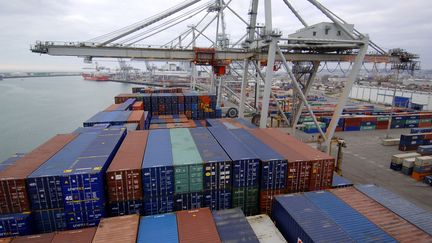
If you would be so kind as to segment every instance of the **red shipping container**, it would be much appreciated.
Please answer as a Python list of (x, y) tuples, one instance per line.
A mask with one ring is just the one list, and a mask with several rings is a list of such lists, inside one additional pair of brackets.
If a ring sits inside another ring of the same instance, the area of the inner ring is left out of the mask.
[(213, 219), (212, 214), (209, 208), (203, 208), (194, 210), (186, 211), (181, 211), (177, 212), (177, 223), (178, 229), (179, 243), (217, 243), (221, 242), (216, 226)]
[(148, 113), (142, 110), (135, 110), (133, 111), (132, 111), (127, 121), (127, 123), (137, 123), (138, 125), (137, 129), (139, 130), (144, 129), (144, 123), (146, 119), (147, 114)]
[(135, 102), (132, 106), (132, 110), (144, 110), (144, 103), (142, 101), (139, 101)]
[(286, 193), (285, 189), (279, 189), (275, 190), (262, 190), (260, 193), (260, 199), (259, 203), (260, 213), (263, 214), (271, 215), (272, 203), (274, 197), (278, 195), (284, 194)]
[(140, 216), (136, 214), (137, 215), (118, 216), (120, 217), (103, 218), (100, 222), (93, 239), (92, 243), (105, 243), (110, 242), (133, 243), (137, 242), (138, 228)]
[(112, 202), (120, 201), (143, 200), (142, 188), (141, 167), (143, 158), (147, 142), (149, 131), (129, 131), (126, 136), (108, 169), (107, 168), (106, 177), (108, 189), (108, 201)]
[[(21, 236), (14, 238), (12, 242), (15, 243), (51, 243), (53, 239), (55, 234), (53, 233), (47, 233), (45, 234), (39, 234), (33, 235)], [(0, 243), (5, 242), (11, 242), (9, 241), (0, 241)]]
[(104, 110), (105, 111), (113, 111), (117, 109), (120, 105), (121, 104), (113, 104), (111, 105)]
[(26, 186), (26, 178), (34, 171), (38, 168), (45, 162), (53, 156), (67, 144), (73, 140), (76, 136), (76, 134), (60, 134), (62, 135), (57, 135), (27, 154), (12, 165), (8, 166), (7, 168), (0, 172), (0, 213), (2, 214), (26, 212), (30, 210), (30, 204)]

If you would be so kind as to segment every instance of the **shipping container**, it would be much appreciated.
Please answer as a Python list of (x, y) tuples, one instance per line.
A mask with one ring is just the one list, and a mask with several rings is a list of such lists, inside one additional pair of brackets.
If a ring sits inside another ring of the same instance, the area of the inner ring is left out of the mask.
[(333, 175), (332, 188), (340, 188), (353, 186), (353, 183), (344, 177), (343, 176), (339, 176), (335, 171)]
[(274, 150), (269, 146), (262, 142), (246, 130), (242, 129), (235, 129), (230, 131), (252, 151), (257, 155), (261, 162), (260, 167), (260, 190), (267, 190), (284, 189), (286, 186), (287, 164), (287, 160), (280, 154)]
[(97, 124), (105, 124), (107, 123), (111, 125), (122, 125), (126, 123), (127, 123), (128, 119), (132, 112), (133, 111), (111, 111), (105, 112), (107, 111), (103, 111), (96, 114), (86, 121), (83, 124), (84, 127), (88, 127), (93, 126)]
[(110, 217), (119, 216), (133, 214), (142, 214), (143, 208), (143, 200), (130, 200), (128, 201), (118, 201), (108, 202), (107, 204), (109, 215)]
[(153, 216), (149, 216), (141, 217), (139, 228), (137, 243), (155, 242), (172, 243), (179, 243), (178, 235), (176, 214), (172, 213), (167, 214), (162, 214)]
[[(146, 147), (149, 131), (136, 131), (134, 132), (129, 132), (126, 136), (114, 158), (107, 170), (106, 175), (108, 200), (111, 205), (116, 205), (116, 207), (111, 207), (111, 214), (120, 215), (135, 213), (139, 213), (141, 209), (143, 197), (142, 178), (142, 163)], [(125, 206), (125, 201), (128, 201)], [(117, 208), (118, 211), (114, 211)], [(138, 211), (133, 211), (134, 209)]]
[(398, 171), (402, 169), (402, 164), (404, 159), (411, 158), (413, 158), (421, 156), (419, 153), (405, 153), (403, 154), (397, 154), (393, 155), (391, 159), (391, 163), (390, 168), (394, 170)]
[(32, 234), (34, 232), (31, 215), (30, 212), (26, 212), (22, 213), (6, 214), (1, 214), (0, 217), (0, 237), (6, 237), (15, 236), (22, 235), (20, 236)]
[(317, 192), (307, 192), (303, 195), (318, 208), (329, 218), (342, 228), (349, 236), (357, 242), (395, 242), (397, 241), (362, 215), (338, 198), (329, 192), (323, 191)]
[(233, 186), (234, 188), (255, 187), (259, 187), (259, 159), (256, 154), (252, 151), (241, 141), (228, 130), (223, 127), (208, 127), (208, 129), (216, 139), (221, 146), (232, 160), (232, 174)]
[(247, 216), (254, 215), (258, 214), (259, 210), (259, 204), (258, 206), (259, 198), (259, 188), (257, 187), (244, 187), (242, 188), (233, 188), (232, 193), (232, 206), (233, 208), (240, 207)]
[(40, 233), (47, 233), (55, 231), (65, 230), (66, 228), (66, 216), (63, 208), (58, 208), (56, 209), (55, 209), (36, 210), (32, 212), (33, 222), (34, 222), (36, 231)]
[(270, 217), (265, 214), (259, 214), (261, 215), (251, 216), (247, 217), (247, 219), (252, 228), (260, 243), (287, 243), (287, 242), (280, 232), (276, 227)]
[(0, 238), (0, 243), (8, 243), (12, 242), (13, 238)]
[(432, 213), (424, 210), (416, 206), (410, 202), (395, 194), (380, 187), (373, 185), (356, 185), (355, 187), (360, 191), (376, 201), (404, 219), (426, 232), (432, 236)]
[(1, 162), (0, 163), (0, 171), (2, 171), (11, 165), (12, 165), (23, 157), (24, 157), (25, 154), (23, 153), (16, 153), (16, 154), (9, 158)]
[(354, 188), (342, 188), (331, 190), (332, 193), (363, 215), (376, 225), (400, 242), (405, 243), (413, 242), (413, 240), (417, 242), (432, 242), (432, 237), (426, 233), (397, 215), (377, 202), (365, 195)]
[(73, 164), (83, 151), (97, 138), (99, 133), (81, 133), (74, 140), (69, 143), (30, 175), (28, 176), (27, 183), (28, 191), (31, 203), (32, 210), (41, 210), (61, 208), (64, 208), (63, 195), (61, 189), (61, 177), (64, 171), (68, 169), (71, 164)]
[(54, 237), (52, 242), (50, 243), (92, 243), (96, 231), (96, 227), (89, 227), (91, 228), (87, 228), (76, 230), (72, 230), (60, 232), (57, 232)]
[(99, 226), (98, 226), (92, 242), (95, 243), (118, 242), (127, 243), (135, 243), (137, 240), (138, 231), (138, 227), (140, 219), (140, 215), (128, 215), (122, 216), (109, 218), (105, 218), (101, 220)]
[(231, 189), (227, 190), (208, 190), (204, 191), (203, 196), (202, 206), (210, 208), (212, 210), (219, 210), (232, 208), (232, 193)]
[(275, 222), (276, 226), (288, 242), (302, 242), (306, 243), (321, 242), (342, 242), (346, 243), (351, 242), (355, 242), (344, 230), (315, 206), (304, 196), (297, 194), (290, 194), (275, 197), (272, 212), (272, 218)]
[(240, 208), (234, 208), (232, 209), (227, 209), (213, 212), (213, 218), (220, 238), (222, 242), (249, 243), (260, 243), (252, 228), (246, 219), (243, 213)]
[(203, 203), (203, 193), (201, 192), (191, 192), (187, 193), (176, 193), (174, 196), (174, 211), (189, 210), (199, 208), (201, 208)]
[(183, 128), (179, 129), (171, 129), (170, 134), (172, 147), (173, 161), (175, 172), (174, 171), (175, 185), (175, 194), (180, 193), (199, 192), (203, 190), (203, 159), (202, 159), (189, 130), (190, 129)]
[(67, 169), (63, 171), (61, 178), (61, 185), (68, 230), (89, 226), (95, 226), (105, 214), (105, 172), (117, 151), (126, 134), (126, 130), (123, 128), (121, 129), (108, 129), (100, 133), (97, 137), (80, 155), (72, 164), (68, 165)]
[(18, 212), (30, 211), (30, 201), (27, 192), (26, 178), (34, 171), (53, 156), (66, 145), (74, 139), (77, 135), (71, 134), (66, 135), (57, 135), (38, 147), (10, 166), (0, 172), (0, 213), (2, 214)]
[(198, 150), (204, 163), (204, 190), (223, 190), (230, 189), (232, 184), (231, 167), (231, 160), (223, 149), (209, 131), (205, 128), (195, 128), (193, 129), (189, 129)]
[(142, 172), (144, 204), (144, 215), (148, 215), (172, 212), (174, 205), (174, 172), (172, 148), (169, 130), (153, 130), (149, 132), (147, 144), (142, 166), (143, 171)]
[(48, 233), (44, 234), (37, 234), (25, 236), (21, 236), (17, 237), (12, 240), (13, 243), (51, 243), (54, 237), (54, 233)]
[(207, 208), (202, 208), (194, 210), (186, 211), (181, 211), (177, 212), (177, 222), (179, 241), (181, 243), (200, 243), (204, 242), (209, 243), (217, 243), (221, 242), (215, 223), (212, 217), (211, 211)]

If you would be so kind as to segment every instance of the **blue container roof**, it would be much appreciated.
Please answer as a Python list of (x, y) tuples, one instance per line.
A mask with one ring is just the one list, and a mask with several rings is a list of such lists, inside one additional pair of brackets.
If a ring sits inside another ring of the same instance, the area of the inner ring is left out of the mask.
[(131, 113), (131, 111), (101, 111), (83, 123), (102, 123), (121, 122), (126, 122), (128, 119)]
[(66, 168), (75, 161), (84, 150), (96, 139), (98, 135), (94, 133), (82, 133), (64, 147), (52, 157), (44, 163), (28, 177), (30, 178), (48, 176), (54, 176), (61, 175)]
[(249, 128), (257, 128), (256, 126), (249, 121), (242, 118), (235, 118), (234, 120), (245, 126)]
[(347, 232), (349, 236), (358, 242), (397, 242), (394, 238), (389, 235), (380, 228), (370, 221), (364, 216), (358, 212), (329, 192), (321, 191), (319, 192), (308, 192), (304, 194), (311, 202), (323, 212), (346, 232)]
[(214, 221), (216, 225), (219, 236), (222, 242), (248, 243), (260, 243), (252, 228), (246, 219), (245, 216), (240, 208), (235, 208), (233, 209), (228, 209), (216, 211), (212, 211)]
[(147, 142), (146, 149), (143, 160), (143, 168), (148, 168), (164, 166), (173, 166), (173, 158), (171, 140), (170, 133), (168, 129), (161, 129), (157, 130), (150, 130)]
[(238, 160), (253, 159), (258, 159), (257, 155), (252, 151), (227, 129), (224, 127), (208, 127), (208, 129), (216, 139), (223, 148), (230, 158), (234, 161)]
[(63, 175), (80, 174), (92, 173), (96, 173), (107, 168), (114, 155), (119, 147), (122, 140), (126, 134), (126, 129), (116, 129), (115, 131), (109, 130), (102, 131), (79, 156), (76, 161), (68, 165), (64, 171)]
[(282, 207), (297, 223), (310, 238), (314, 242), (355, 242), (352, 238), (347, 235), (345, 231), (332, 220), (330, 219), (314, 205), (304, 196), (296, 194), (287, 194), (289, 195), (277, 196), (275, 197), (276, 203), (279, 203)]
[(193, 128), (189, 129), (192, 136), (195, 142), (197, 148), (202, 158), (205, 163), (230, 161), (231, 160), (223, 149), (212, 135), (206, 128), (202, 127), (203, 128)]
[(259, 159), (263, 161), (280, 160), (285, 160), (284, 157), (270, 147), (266, 144), (262, 142), (254, 136), (245, 130), (243, 129), (232, 129), (234, 130), (229, 130), (252, 151), (257, 155)]
[(146, 216), (141, 218), (139, 226), (138, 237), (137, 242), (154, 242), (175, 243), (179, 243), (176, 216), (173, 212), (168, 214), (164, 214), (152, 216)]
[(16, 153), (15, 155), (1, 162), (0, 163), (0, 171), (4, 170), (4, 169), (13, 164), (17, 161), (23, 157), (24, 157), (25, 154), (23, 153)]
[(418, 207), (412, 203), (397, 195), (380, 187), (373, 185), (356, 185), (355, 187), (359, 190), (379, 203), (392, 211), (409, 222), (415, 225), (419, 228), (428, 233), (432, 235), (432, 213)]
[(332, 187), (334, 187), (349, 186), (353, 185), (353, 183), (345, 178), (335, 173), (333, 173)]
[(206, 119), (206, 121), (210, 126), (215, 127), (222, 127), (225, 125), (218, 119)]

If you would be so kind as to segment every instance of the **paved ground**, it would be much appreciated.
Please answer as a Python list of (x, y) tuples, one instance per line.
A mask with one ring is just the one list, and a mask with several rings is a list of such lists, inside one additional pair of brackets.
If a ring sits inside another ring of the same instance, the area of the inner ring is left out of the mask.
[[(344, 151), (342, 169), (344, 177), (355, 183), (368, 184), (376, 184), (404, 197), (418, 206), (432, 212), (432, 187), (427, 185), (422, 182), (418, 182), (410, 177), (398, 172), (389, 169), (392, 154), (403, 153), (397, 149), (397, 146), (385, 146), (381, 145), (381, 138), (385, 136), (386, 131), (378, 130), (374, 131), (346, 132), (339, 132), (335, 135), (346, 140), (347, 147)], [(394, 138), (398, 137), (403, 133), (409, 133), (409, 129), (392, 129), (391, 134)], [(311, 136), (297, 131), (295, 135), (304, 139)]]

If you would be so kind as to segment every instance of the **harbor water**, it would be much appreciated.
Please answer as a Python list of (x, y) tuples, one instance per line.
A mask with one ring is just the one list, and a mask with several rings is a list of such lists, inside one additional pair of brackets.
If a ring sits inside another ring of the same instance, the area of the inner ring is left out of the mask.
[(130, 92), (131, 88), (137, 85), (112, 82), (106, 82), (88, 81), (84, 80), (79, 76), (70, 76), (66, 77), (44, 77), (9, 79), (5, 79), (0, 82), (0, 162), (17, 152), (28, 152), (42, 143), (54, 135), (60, 133), (67, 133), (71, 132), (83, 124), (81, 122), (86, 120), (92, 116), (97, 112), (104, 109), (115, 101), (113, 97), (120, 93), (126, 93)]

